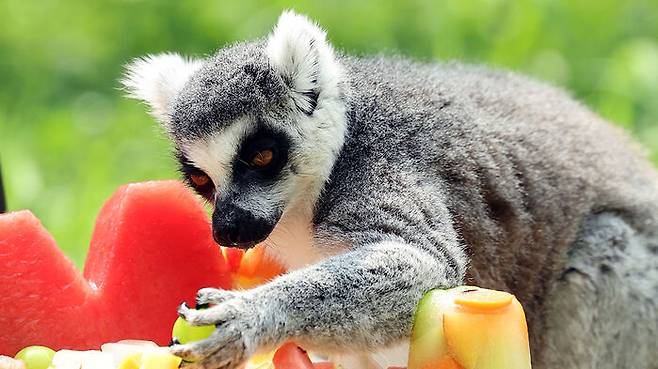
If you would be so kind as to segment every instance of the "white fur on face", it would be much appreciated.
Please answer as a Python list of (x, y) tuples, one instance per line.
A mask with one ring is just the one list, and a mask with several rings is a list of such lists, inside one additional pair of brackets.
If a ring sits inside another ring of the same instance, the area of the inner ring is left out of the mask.
[(311, 106), (308, 96), (299, 93), (312, 90), (319, 92), (317, 105), (310, 116), (300, 111), (293, 119), (295, 123), (291, 133), (296, 139), (296, 147), (290, 158), (298, 172), (293, 181), (288, 181), (284, 187), (288, 206), (281, 220), (270, 236), (271, 244), (276, 249), (271, 251), (289, 267), (298, 268), (317, 261), (327, 255), (320, 254), (318, 249), (313, 246), (312, 221), (314, 207), (327, 180), (343, 144), (347, 129), (346, 106), (342, 99), (344, 75), (342, 67), (335, 58), (333, 50), (326, 40), (325, 32), (306, 17), (290, 12), (283, 12), (275, 29), (268, 39), (266, 51), (271, 63), (277, 72), (291, 84), (291, 96), (296, 105), (304, 111)]
[(202, 170), (210, 177), (215, 185), (218, 192), (226, 190), (226, 186), (230, 185), (228, 180), (232, 174), (232, 164), (237, 154), (242, 138), (253, 132), (255, 127), (249, 118), (244, 117), (237, 120), (223, 129), (203, 138), (192, 141), (185, 142), (180, 145), (182, 150), (193, 165)]
[(233, 204), (242, 209), (248, 210), (257, 217), (269, 218), (274, 214), (281, 204), (286, 204), (288, 181), (283, 180), (258, 193), (252, 191), (246, 192), (238, 188), (231, 188), (231, 182), (233, 165), (237, 158), (241, 143), (244, 139), (255, 131), (257, 127), (250, 117), (242, 117), (229, 124), (223, 129), (203, 138), (180, 144), (182, 150), (191, 164), (205, 172), (213, 181), (217, 194), (233, 192)]
[(202, 60), (185, 58), (176, 53), (164, 53), (155, 55), (149, 55), (136, 59), (126, 67), (125, 75), (120, 81), (127, 91), (129, 97), (144, 101), (150, 108), (151, 113), (169, 132), (170, 128), (170, 117), (173, 103), (176, 97), (185, 84), (202, 65)]
[(314, 206), (322, 186), (328, 178), (337, 156), (343, 145), (347, 129), (346, 108), (341, 96), (341, 88), (344, 78), (343, 70), (334, 55), (333, 49), (326, 39), (326, 32), (306, 17), (287, 10), (281, 15), (273, 32), (269, 37), (266, 48), (267, 55), (273, 67), (291, 86), (291, 96), (298, 106), (300, 100), (306, 105), (310, 104), (308, 97), (299, 93), (301, 91), (315, 90), (319, 93), (317, 105), (310, 116), (299, 111), (293, 119), (296, 123), (291, 134), (297, 138), (297, 146), (290, 158), (300, 175), (296, 185), (291, 189), (303, 203), (306, 210)]

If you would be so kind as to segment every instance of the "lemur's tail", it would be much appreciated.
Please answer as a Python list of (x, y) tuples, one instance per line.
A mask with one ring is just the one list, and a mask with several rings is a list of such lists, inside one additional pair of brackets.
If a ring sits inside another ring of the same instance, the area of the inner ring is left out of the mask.
[(2, 179), (2, 175), (1, 166), (0, 168), (0, 213), (4, 213), (7, 209), (6, 208), (6, 204), (3, 186)]

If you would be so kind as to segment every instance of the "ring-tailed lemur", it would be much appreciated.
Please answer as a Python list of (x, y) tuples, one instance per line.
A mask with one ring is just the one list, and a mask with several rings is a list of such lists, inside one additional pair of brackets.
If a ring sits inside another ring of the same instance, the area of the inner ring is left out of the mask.
[(217, 305), (204, 311), (181, 307), (179, 313), (193, 324), (217, 324), (218, 328), (207, 341), (172, 347), (173, 352), (193, 362), (192, 368), (235, 368), (253, 353), (292, 339), (306, 347), (334, 354), (358, 354), (393, 345), (409, 337), (415, 305), (426, 290), (467, 283), (514, 292), (527, 309), (534, 368), (657, 368), (658, 356), (658, 260), (658, 180), (653, 167), (621, 132), (557, 89), (505, 72), (456, 64), (431, 64), (386, 57), (357, 58), (333, 52), (323, 30), (303, 16), (285, 11), (269, 38), (227, 46), (206, 59), (187, 59), (173, 53), (147, 56), (129, 64), (124, 84), (133, 97), (144, 100), (174, 142), (183, 173), (189, 184), (216, 207), (211, 221), (216, 242), (246, 248), (260, 242), (293, 271), (255, 289), (243, 291), (199, 290), (198, 303)]

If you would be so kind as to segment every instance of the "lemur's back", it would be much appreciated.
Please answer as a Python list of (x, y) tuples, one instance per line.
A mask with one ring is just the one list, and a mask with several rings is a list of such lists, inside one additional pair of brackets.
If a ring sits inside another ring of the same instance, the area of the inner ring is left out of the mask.
[[(361, 180), (360, 186), (374, 191), (400, 168), (408, 171), (416, 183), (442, 186), (456, 228), (471, 256), (466, 282), (513, 291), (527, 308), (531, 332), (551, 326), (548, 299), (560, 283), (573, 268), (574, 243), (588, 230), (588, 221), (597, 214), (613, 213), (644, 240), (636, 251), (628, 251), (624, 260), (632, 260), (627, 265), (616, 259), (604, 241), (599, 243), (601, 250), (587, 251), (592, 264), (618, 263), (616, 272), (624, 274), (621, 284), (643, 284), (637, 289), (617, 297), (635, 296), (650, 308), (658, 301), (658, 261), (655, 233), (658, 228), (658, 180), (654, 168), (621, 130), (606, 122), (559, 90), (514, 74), (471, 66), (419, 64), (397, 59), (359, 59), (344, 57), (343, 61), (351, 80), (350, 136), (333, 173), (333, 178), (346, 178), (356, 168), (368, 167), (368, 178)], [(345, 184), (335, 180), (328, 185), (328, 192), (350, 192), (339, 188)], [(532, 345), (539, 347), (553, 344), (535, 334)], [(624, 314), (619, 314), (617, 323), (623, 324)], [(655, 320), (655, 310), (648, 317)], [(581, 309), (594, 308), (584, 304)], [(591, 263), (589, 259), (577, 262)]]

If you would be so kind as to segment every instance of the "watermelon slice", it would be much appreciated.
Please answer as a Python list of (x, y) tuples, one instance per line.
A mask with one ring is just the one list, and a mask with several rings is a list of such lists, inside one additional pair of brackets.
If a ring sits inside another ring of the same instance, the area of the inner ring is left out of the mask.
[(0, 215), (0, 353), (13, 355), (24, 346), (43, 345), (56, 349), (84, 349), (97, 348), (103, 343), (127, 338), (152, 340), (164, 346), (170, 341), (171, 325), (177, 316), (176, 308), (183, 300), (192, 305), (197, 289), (205, 287), (231, 288), (232, 280), (221, 252), (212, 239), (208, 218), (203, 207), (192, 193), (177, 181), (160, 181), (126, 185), (120, 188), (104, 206), (97, 220), (83, 276), (60, 250), (51, 236), (28, 210)]

